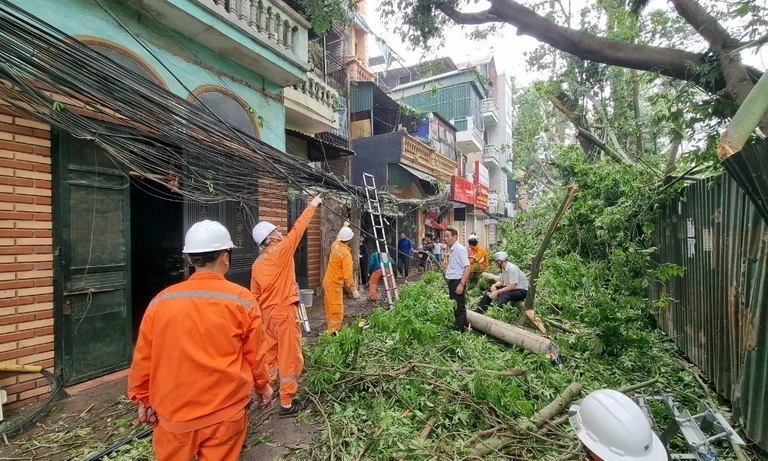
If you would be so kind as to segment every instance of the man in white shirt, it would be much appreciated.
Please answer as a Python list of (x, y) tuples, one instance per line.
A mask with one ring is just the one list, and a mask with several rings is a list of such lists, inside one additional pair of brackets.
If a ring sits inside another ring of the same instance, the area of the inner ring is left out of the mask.
[(482, 297), (475, 312), (482, 314), (486, 311), (491, 302), (495, 300), (499, 307), (503, 307), (507, 303), (512, 303), (526, 299), (529, 284), (526, 275), (515, 265), (508, 261), (508, 253), (501, 251), (495, 254), (493, 259), (501, 271), (500, 279), (490, 287), (489, 291)]
[(456, 329), (462, 332), (466, 331), (467, 326), (465, 290), (467, 281), (471, 272), (471, 268), (466, 248), (458, 242), (458, 233), (456, 229), (450, 228), (446, 228), (446, 243), (450, 249), (450, 253), (445, 275), (449, 289), (449, 297), (457, 303), (454, 312)]

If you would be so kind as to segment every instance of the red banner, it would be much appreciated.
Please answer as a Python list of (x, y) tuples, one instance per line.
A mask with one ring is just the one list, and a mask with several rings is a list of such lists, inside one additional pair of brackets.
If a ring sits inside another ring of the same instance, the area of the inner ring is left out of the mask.
[(439, 208), (437, 207), (432, 207), (427, 210), (426, 215), (427, 218), (434, 220), (439, 216)]
[(489, 188), (485, 185), (479, 184), (475, 186), (475, 207), (481, 210), (486, 211), (488, 210)]
[(451, 200), (465, 204), (474, 205), (475, 201), (475, 187), (473, 183), (458, 176), (452, 176), (451, 181)]

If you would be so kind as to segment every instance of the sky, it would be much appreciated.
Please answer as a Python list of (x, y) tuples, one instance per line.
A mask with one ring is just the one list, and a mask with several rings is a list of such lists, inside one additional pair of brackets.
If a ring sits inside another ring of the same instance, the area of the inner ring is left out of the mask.
[[(533, 51), (541, 43), (530, 37), (516, 35), (516, 28), (505, 24), (497, 34), (482, 42), (470, 40), (465, 34), (473, 28), (463, 30), (455, 26), (445, 30), (445, 47), (436, 53), (440, 56), (449, 56), (457, 63), (489, 55), (494, 55), (498, 73), (514, 76), (519, 84), (524, 85), (542, 77), (536, 73), (529, 71), (527, 67), (525, 53)], [(377, 9), (381, 0), (367, 0), (368, 24), (376, 35), (381, 38), (409, 65), (418, 63), (423, 57), (420, 51), (409, 50), (397, 35), (388, 31), (380, 19)], [(768, 64), (768, 46), (763, 46), (761, 52), (755, 55), (751, 49), (741, 54), (744, 62), (764, 71)], [(652, 0), (649, 6), (650, 9), (673, 8), (663, 0)], [(369, 56), (380, 56), (375, 40), (371, 39), (368, 43)], [(462, 11), (479, 11), (489, 7), (489, 3), (482, 1)], [(573, 0), (574, 12), (586, 0)], [(397, 62), (392, 67), (398, 67)]]

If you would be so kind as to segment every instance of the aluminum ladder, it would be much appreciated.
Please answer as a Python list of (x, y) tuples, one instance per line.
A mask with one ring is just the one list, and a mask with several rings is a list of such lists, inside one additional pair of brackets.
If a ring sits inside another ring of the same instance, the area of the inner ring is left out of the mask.
[[(374, 176), (367, 173), (363, 173), (363, 181), (366, 193), (367, 203), (367, 210), (371, 218), (371, 222), (377, 251), (379, 254), (379, 262), (382, 273), (382, 277), (387, 298), (388, 305), (390, 309), (394, 309), (394, 303), (399, 297), (399, 292), (395, 278), (395, 264), (391, 261), (387, 249), (387, 245), (384, 224), (381, 212), (379, 199)], [(389, 269), (386, 268), (385, 264), (389, 264)]]

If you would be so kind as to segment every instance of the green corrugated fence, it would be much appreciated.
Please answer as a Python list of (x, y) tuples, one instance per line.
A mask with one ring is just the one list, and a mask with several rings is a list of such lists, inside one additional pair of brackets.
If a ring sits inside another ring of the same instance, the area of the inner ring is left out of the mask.
[(768, 449), (768, 304), (768, 228), (747, 196), (729, 175), (722, 176), (692, 184), (685, 189), (681, 198), (666, 205), (657, 225), (656, 241), (657, 251), (656, 258), (658, 263), (674, 263), (686, 268), (685, 275), (653, 288), (653, 297), (658, 299), (666, 294), (677, 300), (659, 311), (657, 317), (659, 325), (702, 372), (711, 380), (719, 394), (731, 401), (735, 418), (742, 424), (746, 435), (763, 449)]

